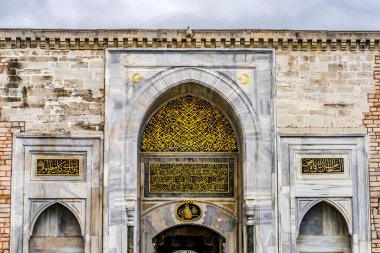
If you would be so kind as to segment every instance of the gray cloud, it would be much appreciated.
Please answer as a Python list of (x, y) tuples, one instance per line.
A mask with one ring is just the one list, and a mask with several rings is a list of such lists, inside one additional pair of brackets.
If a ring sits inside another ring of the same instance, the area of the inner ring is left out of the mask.
[(99, 0), (2, 0), (0, 7), (0, 27), (5, 28), (135, 28), (164, 28), (183, 29), (189, 26), (196, 29), (236, 29), (240, 28), (259, 29), (319, 29), (342, 30), (380, 30), (380, 1), (376, 0), (260, 0), (116, 0), (109, 1)]

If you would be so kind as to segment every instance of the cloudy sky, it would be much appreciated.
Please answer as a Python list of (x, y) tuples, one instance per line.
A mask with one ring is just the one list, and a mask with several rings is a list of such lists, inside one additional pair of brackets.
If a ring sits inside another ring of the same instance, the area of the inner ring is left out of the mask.
[(380, 30), (380, 0), (0, 0), (0, 28), (117, 28), (121, 29), (128, 28), (164, 28), (183, 29), (189, 26), (195, 29), (236, 29), (240, 28), (261, 29), (316, 29), (339, 30)]

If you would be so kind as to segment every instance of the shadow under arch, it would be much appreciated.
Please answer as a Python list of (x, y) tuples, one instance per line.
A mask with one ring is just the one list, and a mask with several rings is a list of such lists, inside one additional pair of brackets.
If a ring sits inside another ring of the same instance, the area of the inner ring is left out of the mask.
[(305, 213), (299, 225), (299, 232), (297, 238), (297, 248), (296, 252), (312, 251), (313, 252), (342, 252), (346, 253), (351, 252), (352, 243), (351, 238), (346, 220), (339, 209), (327, 201), (321, 200), (310, 207)]
[(305, 216), (312, 208), (321, 203), (325, 203), (335, 209), (341, 215), (345, 222), (345, 224), (350, 235), (352, 235), (352, 231), (351, 220), (348, 215), (347, 211), (343, 206), (336, 202), (332, 200), (328, 199), (318, 199), (308, 203), (308, 204), (305, 209), (302, 210), (302, 212), (299, 217), (298, 222), (298, 226), (299, 228)]
[(54, 205), (60, 205), (63, 207), (68, 209), (75, 217), (77, 221), (81, 231), (82, 236), (84, 236), (84, 227), (81, 220), (79, 215), (77, 211), (73, 207), (66, 203), (61, 201), (50, 201), (52, 202), (47, 202), (47, 203), (39, 207), (32, 218), (32, 221), (30, 227), (29, 237), (32, 235), (33, 231), (35, 225), (37, 220), (39, 219), (41, 214), (49, 208)]
[(84, 252), (85, 242), (84, 237), (83, 239), (81, 228), (78, 220), (74, 213), (65, 206), (60, 203), (53, 203), (44, 209), (39, 215), (34, 224), (29, 241), (29, 252), (50, 252), (54, 251), (61, 252)]
[(191, 252), (206, 252), (217, 253), (224, 252), (224, 244), (226, 240), (221, 234), (211, 228), (196, 224), (181, 224), (169, 228), (157, 234), (152, 240), (155, 250), (154, 252), (160, 253), (169, 252), (184, 252), (182, 251)]

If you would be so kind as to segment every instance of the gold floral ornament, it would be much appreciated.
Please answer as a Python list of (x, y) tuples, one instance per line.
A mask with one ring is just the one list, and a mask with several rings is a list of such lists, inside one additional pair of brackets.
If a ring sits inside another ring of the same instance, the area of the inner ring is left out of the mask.
[(208, 102), (197, 97), (188, 95), (172, 100), (157, 111), (149, 121), (144, 131), (142, 138), (141, 151), (162, 151), (167, 152), (171, 151), (184, 152), (229, 152), (238, 151), (236, 137), (232, 127), (224, 115), (216, 108)]

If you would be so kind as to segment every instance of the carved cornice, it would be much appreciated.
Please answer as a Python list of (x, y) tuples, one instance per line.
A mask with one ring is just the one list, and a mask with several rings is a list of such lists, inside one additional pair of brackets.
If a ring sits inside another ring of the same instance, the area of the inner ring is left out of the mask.
[(99, 50), (107, 48), (270, 48), (280, 50), (307, 51), (357, 51), (374, 50), (378, 51), (380, 47), (380, 31), (351, 31), (307, 31), (285, 30), (193, 30), (190, 38), (185, 30), (144, 30), (140, 29), (112, 30), (99, 29), (93, 30), (66, 30), (34, 29), (0, 29), (0, 49), (15, 49), (32, 48), (56, 50), (82, 50), (86, 49)]

